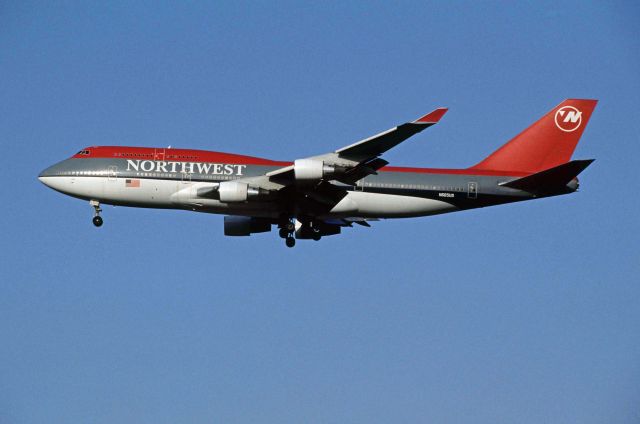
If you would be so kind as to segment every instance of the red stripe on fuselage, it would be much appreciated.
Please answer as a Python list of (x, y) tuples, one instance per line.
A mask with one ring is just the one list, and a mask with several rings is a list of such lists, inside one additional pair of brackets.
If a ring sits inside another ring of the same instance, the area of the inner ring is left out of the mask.
[(161, 148), (128, 147), (116, 146), (96, 146), (83, 149), (83, 151), (88, 151), (88, 154), (77, 153), (73, 158), (89, 159), (90, 158), (102, 158), (125, 159), (156, 160), (184, 162), (207, 162), (252, 165), (277, 166), (285, 167), (292, 164), (290, 162), (277, 161), (242, 155), (210, 151), (187, 149)]
[(495, 171), (491, 171), (472, 169), (450, 169), (428, 168), (402, 167), (388, 166), (383, 168), (379, 171), (386, 172), (399, 172), (408, 173), (431, 174), (465, 175), (497, 176), (522, 176), (529, 175), (526, 173), (507, 172)]
[[(233, 164), (283, 167), (290, 166), (294, 162), (278, 161), (243, 155), (210, 151), (187, 149), (110, 146), (94, 146), (86, 148), (79, 153), (74, 155), (73, 158), (83, 159), (100, 158), (154, 160), (184, 162), (207, 162)], [(524, 173), (492, 171), (473, 169), (451, 169), (429, 168), (405, 167), (387, 166), (380, 169), (379, 172), (394, 172), (428, 174), (471, 175), (502, 176), (523, 176), (528, 174)], [(81, 154), (88, 151), (88, 154)]]

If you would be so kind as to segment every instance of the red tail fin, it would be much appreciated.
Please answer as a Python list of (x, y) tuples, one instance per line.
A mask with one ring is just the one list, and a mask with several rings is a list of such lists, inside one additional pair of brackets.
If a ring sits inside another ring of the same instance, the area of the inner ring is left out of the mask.
[(557, 166), (569, 161), (595, 107), (598, 100), (567, 99), (553, 109), (544, 116), (471, 169), (490, 170), (496, 171), (537, 172)]

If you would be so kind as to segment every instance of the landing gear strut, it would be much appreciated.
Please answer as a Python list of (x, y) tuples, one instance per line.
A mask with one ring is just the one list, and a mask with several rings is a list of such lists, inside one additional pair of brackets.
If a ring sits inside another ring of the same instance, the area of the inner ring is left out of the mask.
[(295, 221), (291, 218), (284, 218), (280, 224), (279, 235), (281, 238), (285, 239), (285, 243), (287, 247), (291, 248), (295, 246), (296, 240), (294, 236), (295, 228)]
[(94, 209), (94, 216), (92, 220), (93, 224), (97, 227), (99, 227), (103, 225), (103, 220), (100, 214), (103, 211), (101, 210), (99, 201), (94, 200), (90, 200), (90, 204)]
[(317, 222), (312, 220), (306, 220), (302, 222), (302, 226), (299, 231), (301, 235), (301, 238), (308, 239), (312, 239), (315, 241), (319, 241), (321, 238), (321, 233), (317, 227)]

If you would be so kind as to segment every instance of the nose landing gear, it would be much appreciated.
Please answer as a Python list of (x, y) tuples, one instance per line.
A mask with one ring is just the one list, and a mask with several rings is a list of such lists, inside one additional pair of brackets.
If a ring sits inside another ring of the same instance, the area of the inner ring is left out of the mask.
[(94, 200), (90, 200), (90, 204), (94, 209), (94, 216), (92, 220), (94, 226), (99, 227), (103, 225), (103, 220), (100, 214), (103, 211), (101, 210), (99, 201)]

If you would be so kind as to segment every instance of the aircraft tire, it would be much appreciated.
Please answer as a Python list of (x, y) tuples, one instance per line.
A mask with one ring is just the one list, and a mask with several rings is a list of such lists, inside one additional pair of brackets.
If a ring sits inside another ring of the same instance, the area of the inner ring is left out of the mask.
[(295, 238), (293, 237), (287, 237), (286, 240), (286, 246), (290, 248), (292, 248), (295, 246), (296, 242)]
[(103, 225), (103, 219), (99, 216), (95, 216), (92, 221), (94, 225), (94, 226), (99, 227)]

